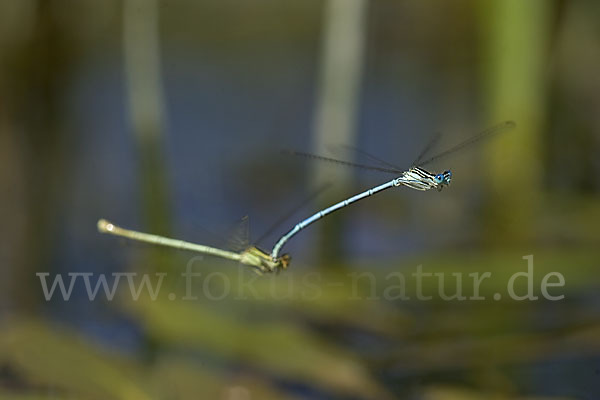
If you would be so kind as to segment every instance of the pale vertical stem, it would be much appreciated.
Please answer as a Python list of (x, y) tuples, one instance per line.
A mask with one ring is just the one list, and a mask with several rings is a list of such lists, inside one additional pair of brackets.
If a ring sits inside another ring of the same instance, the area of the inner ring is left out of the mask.
[[(364, 0), (327, 0), (324, 9), (324, 24), (319, 71), (319, 83), (313, 137), (313, 151), (318, 154), (326, 154), (327, 146), (333, 144), (353, 144), (356, 139), (356, 119), (364, 60), (364, 47), (368, 2)], [(317, 186), (334, 179), (338, 187), (347, 185), (351, 177), (350, 169), (333, 168), (323, 163), (314, 163), (313, 182)], [(330, 239), (339, 236), (340, 229), (330, 219), (325, 237)], [(331, 249), (333, 243), (325, 243), (325, 249)]]
[(163, 144), (164, 115), (163, 98), (160, 64), (158, 0), (125, 0), (123, 19), (123, 39), (126, 82), (132, 126), (139, 152), (142, 207), (148, 231), (166, 233), (169, 225), (165, 171), (166, 171), (162, 150)]
[[(339, 143), (352, 144), (356, 139), (356, 112), (358, 104), (364, 56), (365, 24), (368, 3), (364, 0), (328, 0), (325, 4), (323, 42), (320, 59), (320, 71), (318, 93), (313, 140), (313, 149), (315, 153), (322, 154), (326, 152), (328, 145)], [(321, 163), (314, 163), (315, 175), (318, 184), (323, 184), (322, 180), (331, 176), (331, 167)], [(336, 179), (348, 179), (351, 172), (347, 169), (340, 169), (336, 174)]]
[(490, 121), (510, 119), (517, 122), (517, 130), (502, 136), (490, 143), (487, 160), (489, 173), (487, 188), (491, 200), (487, 223), (487, 238), (493, 241), (521, 241), (531, 237), (535, 213), (539, 198), (542, 123), (544, 115), (545, 75), (552, 3), (544, 0), (496, 0), (484, 3), (486, 14), (482, 28), (488, 31), (488, 41), (484, 43), (487, 63), (486, 85)]
[[(162, 132), (164, 128), (163, 98), (160, 69), (159, 24), (158, 0), (123, 0), (123, 45), (125, 77), (132, 128), (138, 151), (138, 175), (140, 182), (141, 197), (140, 202), (144, 222), (148, 231), (166, 235), (170, 233), (167, 194), (166, 169), (164, 161)], [(145, 269), (164, 270), (165, 255), (157, 250), (149, 251)], [(144, 342), (145, 357), (152, 359), (155, 355), (156, 346), (148, 336)]]

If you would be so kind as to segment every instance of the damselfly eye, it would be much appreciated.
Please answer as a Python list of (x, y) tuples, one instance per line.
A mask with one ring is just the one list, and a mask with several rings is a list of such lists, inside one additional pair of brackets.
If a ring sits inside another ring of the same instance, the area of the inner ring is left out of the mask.
[(436, 180), (440, 182), (444, 180), (444, 176), (443, 174), (439, 174), (437, 175), (436, 176)]

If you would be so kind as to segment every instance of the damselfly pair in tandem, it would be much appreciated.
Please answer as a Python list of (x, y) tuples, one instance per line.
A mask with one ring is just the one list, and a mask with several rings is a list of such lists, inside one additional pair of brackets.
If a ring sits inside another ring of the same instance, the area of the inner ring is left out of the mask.
[(232, 260), (254, 268), (258, 273), (276, 272), (289, 266), (291, 259), (289, 254), (279, 255), (284, 245), (294, 236), (309, 225), (332, 213), (360, 200), (364, 199), (389, 188), (403, 186), (422, 191), (427, 191), (433, 189), (440, 191), (451, 183), (453, 173), (449, 170), (438, 173), (432, 173), (423, 168), (425, 165), (454, 153), (482, 140), (516, 128), (516, 123), (512, 121), (505, 121), (481, 132), (433, 156), (426, 156), (440, 137), (435, 135), (409, 169), (403, 170), (362, 151), (358, 152), (386, 166), (382, 167), (361, 164), (300, 152), (288, 152), (291, 154), (348, 166), (379, 171), (398, 175), (394, 179), (343, 200), (314, 214), (298, 223), (276, 242), (270, 254), (252, 245), (239, 252), (228, 251), (217, 248), (156, 235), (129, 230), (117, 226), (103, 219), (98, 221), (98, 231), (138, 241), (185, 250)]

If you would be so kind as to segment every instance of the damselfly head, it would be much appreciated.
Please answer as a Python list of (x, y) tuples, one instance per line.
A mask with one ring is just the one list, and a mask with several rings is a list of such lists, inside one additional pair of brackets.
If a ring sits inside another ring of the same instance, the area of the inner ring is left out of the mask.
[(449, 185), (451, 181), (452, 177), (452, 175), (451, 171), (447, 170), (448, 171), (435, 175), (434, 180), (435, 182), (438, 186), (440, 188), (444, 185)]
[(452, 172), (450, 170), (446, 170), (448, 171), (445, 171), (443, 175), (444, 175), (444, 181), (443, 181), (445, 185), (449, 185), (451, 181), (452, 177)]
[(291, 257), (288, 253), (284, 254), (279, 258), (278, 263), (283, 269), (287, 269), (291, 262)]

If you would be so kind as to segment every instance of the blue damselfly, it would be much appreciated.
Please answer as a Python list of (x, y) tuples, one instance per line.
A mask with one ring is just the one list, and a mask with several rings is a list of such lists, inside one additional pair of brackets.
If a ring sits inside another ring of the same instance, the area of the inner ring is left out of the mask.
[(277, 260), (280, 252), (283, 247), (290, 239), (304, 228), (327, 215), (332, 213), (360, 200), (364, 199), (389, 188), (403, 186), (422, 191), (433, 189), (440, 191), (451, 182), (452, 174), (450, 170), (435, 174), (425, 170), (423, 166), (441, 158), (451, 154), (483, 139), (516, 127), (516, 123), (512, 121), (506, 121), (489, 128), (448, 149), (428, 158), (424, 158), (440, 135), (435, 136), (424, 149), (409, 169), (405, 170), (399, 169), (394, 166), (368, 154), (363, 152), (367, 156), (387, 165), (382, 167), (361, 164), (300, 152), (289, 152), (293, 154), (321, 161), (326, 161), (348, 166), (396, 174), (396, 178), (348, 198), (322, 210), (296, 224), (293, 228), (281, 237), (274, 246), (271, 253), (272, 260)]

